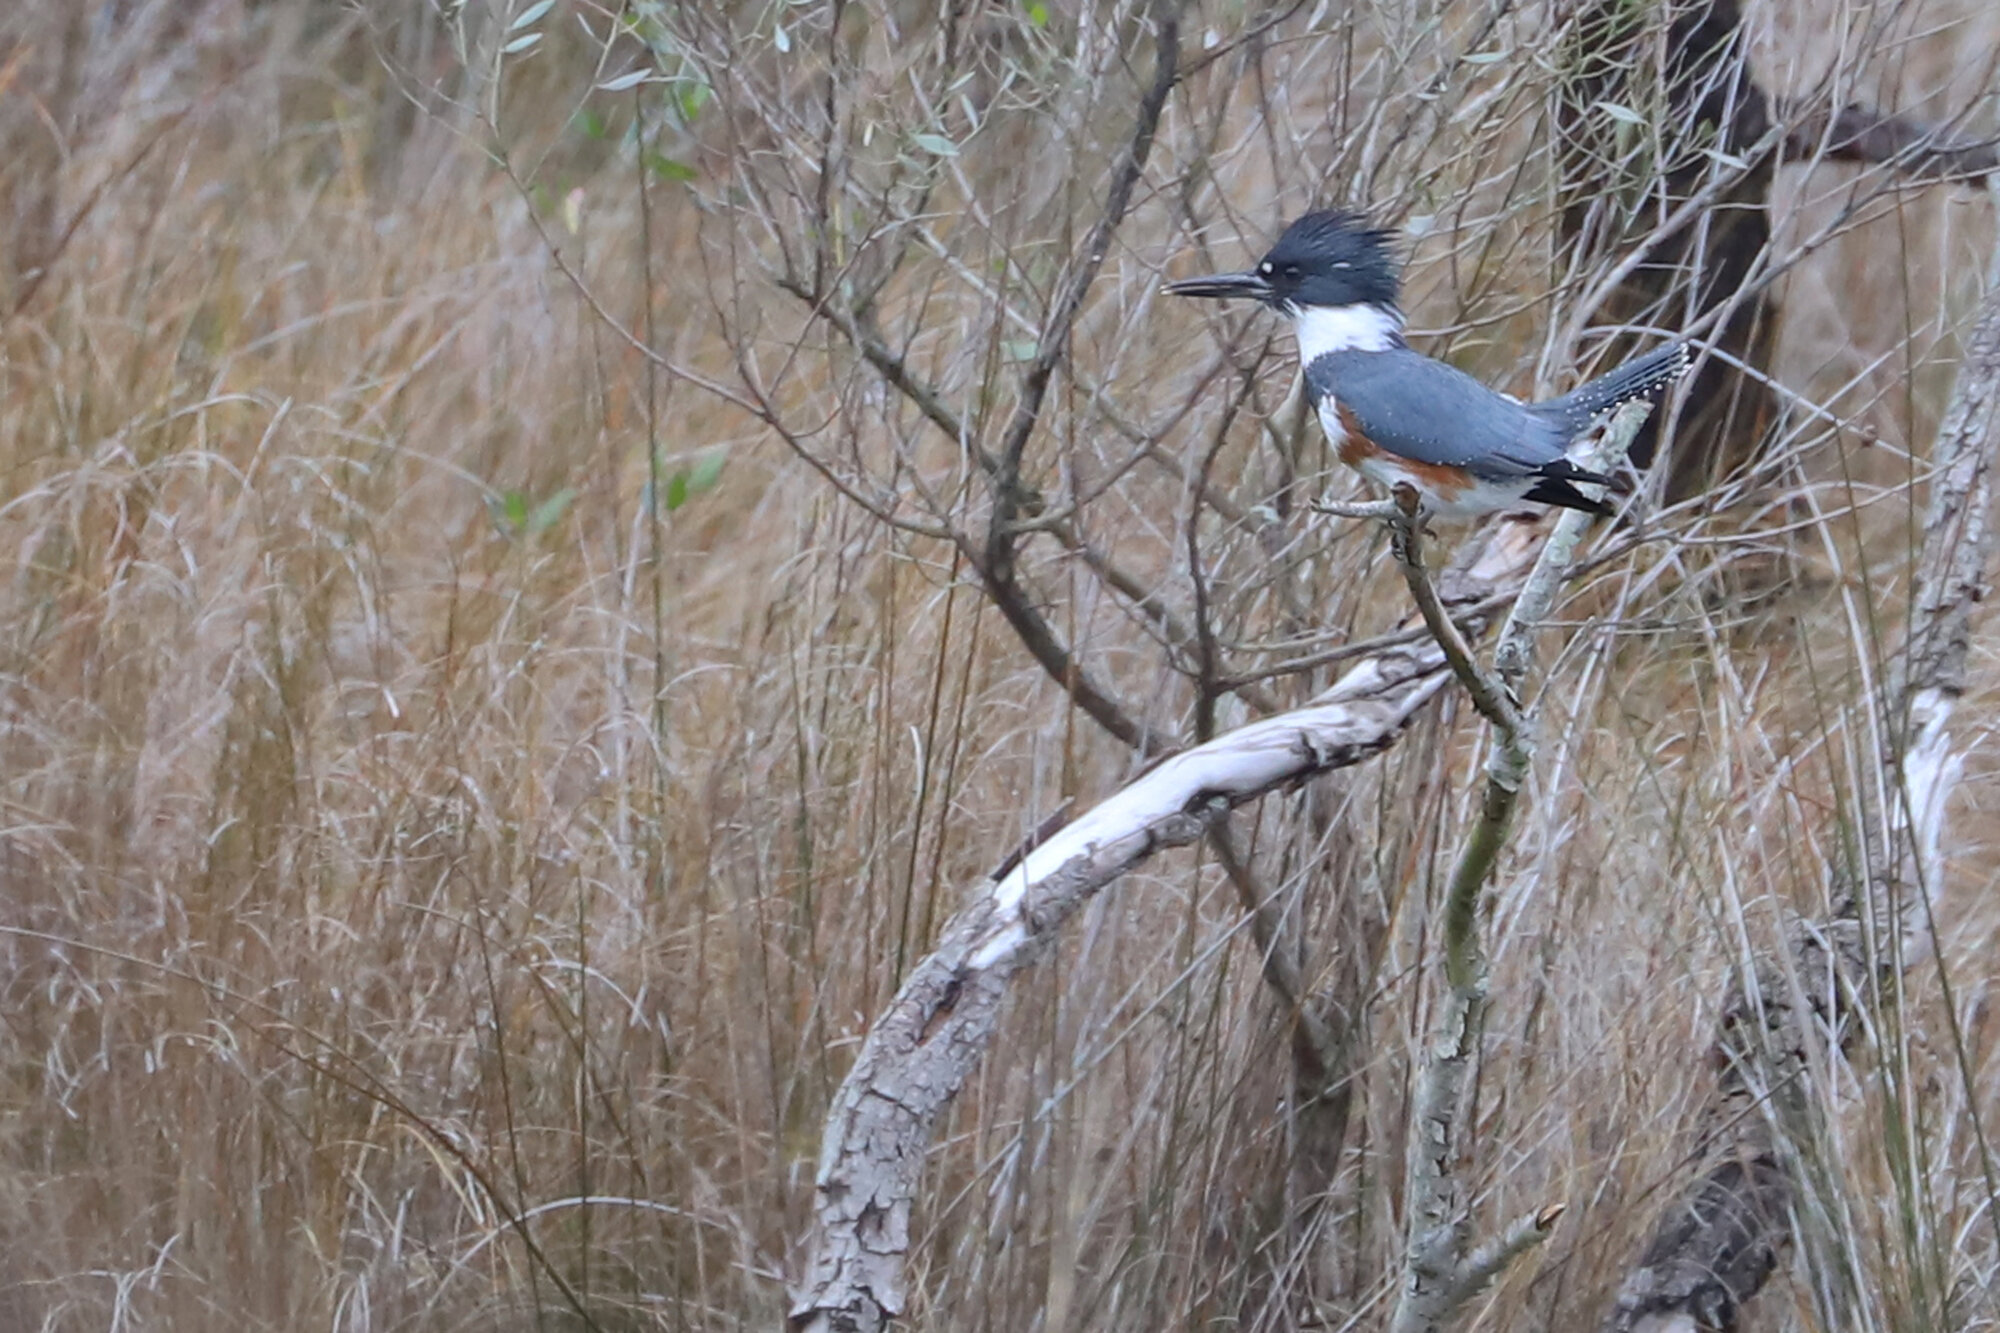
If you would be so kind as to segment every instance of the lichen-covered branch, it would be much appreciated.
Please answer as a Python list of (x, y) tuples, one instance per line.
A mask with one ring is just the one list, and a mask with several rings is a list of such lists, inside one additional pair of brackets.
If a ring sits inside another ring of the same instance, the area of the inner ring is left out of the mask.
[[(1514, 809), (1531, 760), (1530, 717), (1515, 701), (1532, 656), (1532, 632), (1547, 614), (1590, 518), (1577, 511), (1562, 513), (1499, 637), (1493, 673), (1482, 671), (1437, 599), (1424, 569), (1420, 526), (1411, 495), (1396, 523), (1395, 551), (1420, 611), (1493, 731), (1481, 808), (1466, 838), (1448, 887), (1441, 917), (1446, 992), (1417, 1083), (1406, 1192), (1409, 1219), (1400, 1297), (1391, 1326), (1393, 1333), (1426, 1333), (1439, 1328), (1520, 1253), (1547, 1235), (1562, 1207), (1546, 1207), (1475, 1249), (1463, 1183), (1457, 1171), (1466, 1088), (1480, 1048), (1486, 1010), (1488, 965), (1477, 922), (1478, 900), (1507, 842)], [(1600, 470), (1622, 459), (1651, 410), (1640, 400), (1622, 409), (1581, 461)]]

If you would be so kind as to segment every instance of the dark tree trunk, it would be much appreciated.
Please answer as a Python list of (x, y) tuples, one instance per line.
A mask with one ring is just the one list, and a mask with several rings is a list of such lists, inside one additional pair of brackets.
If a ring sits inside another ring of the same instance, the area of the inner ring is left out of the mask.
[[(1767, 374), (1778, 325), (1778, 304), (1766, 288), (1738, 300), (1771, 236), (1768, 203), (1777, 154), (1757, 149), (1773, 123), (1770, 98), (1751, 78), (1736, 0), (1669, 3), (1661, 11), (1616, 0), (1593, 0), (1572, 26), (1563, 64), (1571, 71), (1557, 110), (1562, 244), (1604, 254), (1620, 254), (1650, 235), (1699, 193), (1712, 193), (1711, 202), (1654, 238), (1599, 320), (1643, 328), (1682, 329), (1722, 306), (1731, 307), (1709, 337), (1719, 353), (1703, 360), (1691, 381), (1666, 466), (1669, 501), (1700, 493), (1753, 458), (1777, 411), (1768, 385), (1728, 363), (1729, 358)], [(1642, 468), (1657, 463), (1659, 422), (1648, 422), (1632, 455)]]

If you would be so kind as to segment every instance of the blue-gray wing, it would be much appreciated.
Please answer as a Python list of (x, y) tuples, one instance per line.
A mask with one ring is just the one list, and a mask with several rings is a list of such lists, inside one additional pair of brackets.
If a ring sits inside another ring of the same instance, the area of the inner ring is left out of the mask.
[(1461, 467), (1484, 479), (1503, 480), (1525, 477), (1564, 460), (1565, 441), (1558, 426), (1449, 365), (1404, 347), (1380, 351), (1324, 352), (1307, 367), (1305, 379), (1316, 400), (1330, 393), (1378, 448), (1419, 463)]

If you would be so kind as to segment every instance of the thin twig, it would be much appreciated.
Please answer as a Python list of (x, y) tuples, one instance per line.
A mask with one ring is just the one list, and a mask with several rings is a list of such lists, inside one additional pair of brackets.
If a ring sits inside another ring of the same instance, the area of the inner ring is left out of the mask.
[(1395, 516), (1391, 519), (1392, 549), (1419, 612), (1481, 714), (1496, 727), (1506, 731), (1519, 731), (1521, 724), (1519, 714), (1500, 686), (1479, 667), (1468, 643), (1449, 616), (1424, 565), (1422, 523), (1417, 492), (1406, 484), (1396, 487)]

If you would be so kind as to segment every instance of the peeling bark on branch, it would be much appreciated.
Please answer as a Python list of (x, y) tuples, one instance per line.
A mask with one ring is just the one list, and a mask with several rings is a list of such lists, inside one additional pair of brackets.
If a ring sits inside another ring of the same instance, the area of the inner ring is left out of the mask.
[(1984, 596), (1984, 568), (1991, 553), (1989, 466), (2000, 441), (2000, 283), (1985, 296), (1932, 456), (1932, 480), (1900, 680), (1892, 692), (1890, 739), (1881, 763), (1890, 805), (1869, 829), (1867, 866), (1843, 877), (1831, 919), (1794, 926), (1786, 955), (1755, 959), (1752, 981), (1726, 1005), (1718, 1045), (1727, 1063), (1704, 1116), (1698, 1158), (1703, 1174), (1663, 1215), (1602, 1326), (1609, 1333), (1644, 1333), (1673, 1328), (1735, 1329), (1743, 1306), (1760, 1290), (1791, 1240), (1799, 1186), (1789, 1168), (1793, 1144), (1825, 1113), (1807, 1077), (1829, 1034), (1842, 1048), (1863, 1025), (1850, 1019), (1851, 1006), (1892, 992), (1899, 958), (1879, 956), (1869, 943), (1918, 924), (1909, 917), (1936, 886), (1944, 804), (1960, 768), (1947, 731), (1953, 705), (1963, 691), (1973, 608)]
[[(822, 1144), (810, 1257), (791, 1317), (795, 1329), (876, 1331), (908, 1307), (904, 1277), (917, 1181), (934, 1127), (992, 1039), (1001, 1001), (1013, 976), (1041, 955), (1063, 924), (1097, 892), (1156, 853), (1197, 839), (1230, 809), (1311, 777), (1361, 762), (1395, 743), (1417, 711), (1451, 679), (1438, 644), (1428, 639), (1392, 647), (1359, 664), (1305, 708), (1258, 722), (1169, 758), (1029, 851), (997, 878), (980, 882), (872, 1029), (830, 1109)], [(1507, 522), (1489, 531), (1482, 547), (1440, 581), (1444, 603), (1478, 629), (1498, 595), (1513, 590), (1540, 546), (1540, 528)]]

